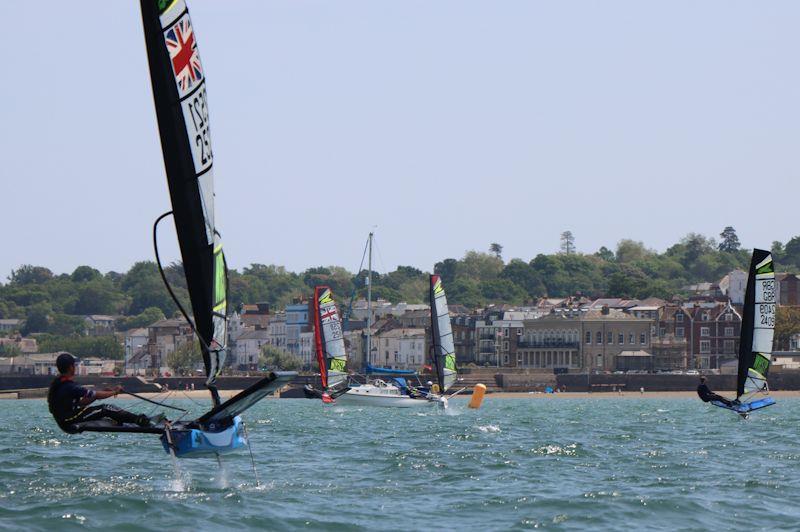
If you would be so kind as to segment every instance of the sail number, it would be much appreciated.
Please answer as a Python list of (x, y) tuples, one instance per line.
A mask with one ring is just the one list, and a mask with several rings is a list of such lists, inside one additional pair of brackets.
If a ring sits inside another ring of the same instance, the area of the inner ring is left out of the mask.
[(774, 302), (776, 299), (776, 288), (774, 279), (769, 279), (760, 281), (761, 287), (761, 293), (762, 297), (761, 301), (766, 302)]
[(207, 103), (205, 85), (201, 90), (197, 91), (188, 104), (188, 110), (195, 130), (194, 144), (199, 151), (201, 166), (205, 167), (212, 161), (213, 157), (210, 141), (209, 124), (209, 116)]
[(758, 313), (760, 320), (760, 325), (770, 327), (774, 327), (775, 323), (775, 313), (776, 309), (774, 303), (770, 304), (758, 304)]

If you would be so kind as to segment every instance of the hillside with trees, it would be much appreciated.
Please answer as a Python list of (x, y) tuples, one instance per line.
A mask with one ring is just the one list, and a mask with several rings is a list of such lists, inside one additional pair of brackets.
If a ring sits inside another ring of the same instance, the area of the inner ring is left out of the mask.
[[(750, 251), (741, 248), (734, 228), (726, 226), (718, 240), (694, 233), (687, 235), (662, 253), (649, 249), (644, 243), (627, 239), (620, 240), (614, 250), (604, 247), (591, 254), (576, 252), (576, 236), (569, 231), (562, 233), (560, 253), (539, 254), (528, 260), (517, 258), (503, 259), (503, 245), (493, 241), (486, 251), (468, 251), (460, 258), (446, 258), (436, 263), (434, 270), (444, 279), (450, 302), (476, 308), (492, 303), (522, 304), (543, 297), (563, 297), (579, 294), (589, 297), (607, 296), (641, 298), (652, 296), (667, 298), (683, 294), (687, 285), (708, 281), (714, 282), (735, 268), (747, 269)], [(103, 273), (90, 266), (80, 266), (70, 273), (56, 274), (45, 266), (24, 265), (13, 271), (6, 283), (0, 285), (0, 318), (26, 318), (23, 334), (38, 333), (66, 336), (81, 334), (85, 325), (82, 316), (93, 314), (121, 316), (117, 321), (118, 331), (145, 326), (159, 319), (176, 315), (177, 309), (164, 287), (156, 263), (144, 261), (134, 264), (126, 273), (112, 272)], [(266, 302), (274, 308), (282, 308), (296, 297), (310, 297), (314, 286), (328, 284), (343, 304), (354, 294), (364, 298), (366, 269), (354, 274), (339, 266), (318, 266), (297, 274), (277, 265), (252, 264), (240, 270), (229, 271), (230, 298), (233, 309), (243, 303)], [(390, 272), (373, 272), (373, 297), (391, 301), (424, 302), (427, 297), (427, 273), (413, 266), (400, 266)], [(800, 236), (785, 243), (773, 242), (772, 249), (779, 271), (797, 272), (800, 268)], [(188, 307), (188, 294), (181, 264), (174, 263), (165, 268), (165, 274), (182, 303)]]

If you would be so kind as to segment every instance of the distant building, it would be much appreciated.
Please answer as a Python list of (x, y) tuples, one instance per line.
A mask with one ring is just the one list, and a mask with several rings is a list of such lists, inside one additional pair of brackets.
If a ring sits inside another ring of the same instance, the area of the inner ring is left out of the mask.
[(24, 320), (20, 319), (10, 318), (12, 319), (0, 319), (0, 333), (4, 333), (16, 331), (19, 331), (22, 327)]
[(377, 358), (372, 360), (371, 364), (396, 369), (417, 369), (426, 362), (426, 333), (424, 328), (396, 328), (376, 334), (372, 339), (376, 348)]
[(286, 324), (286, 315), (284, 312), (280, 312), (271, 316), (268, 326), (269, 337), (269, 344), (280, 349), (285, 350), (287, 341)]
[[(133, 357), (138, 356), (141, 360), (143, 352), (146, 354), (149, 335), (148, 329), (144, 328), (130, 329), (125, 334), (124, 341), (125, 363), (126, 373), (137, 374), (134, 370), (134, 366)], [(141, 366), (140, 369), (145, 369), (146, 366)]]
[(747, 282), (748, 273), (740, 269), (735, 269), (723, 277), (718, 284), (721, 294), (726, 297), (735, 305), (743, 305)]
[(319, 365), (316, 359), (315, 338), (315, 333), (311, 330), (300, 333), (299, 350), (298, 356), (299, 356), (305, 369), (315, 368)]
[(18, 349), (21, 354), (33, 354), (38, 352), (38, 344), (36, 338), (24, 337), (18, 334), (11, 338), (0, 338), (0, 346), (12, 347)]
[[(475, 320), (476, 361), (477, 365), (486, 365), (500, 367), (515, 367), (519, 366), (518, 353), (518, 342), (523, 332), (523, 321), (519, 320), (489, 319)], [(506, 315), (503, 311), (501, 315)]]
[(718, 369), (724, 362), (738, 358), (739, 340), (742, 318), (730, 302), (726, 303), (719, 302), (709, 307), (697, 305), (689, 308), (683, 308), (681, 312), (676, 314), (676, 329), (679, 319), (686, 334), (689, 348), (689, 367), (700, 369)]
[(800, 279), (797, 275), (788, 273), (776, 273), (777, 289), (776, 299), (779, 305), (786, 306), (795, 306), (800, 305)]
[(164, 319), (156, 322), (147, 327), (148, 335), (145, 349), (133, 354), (128, 362), (127, 370), (138, 374), (141, 370), (160, 373), (162, 368), (166, 369), (166, 357), (176, 349), (186, 343), (194, 341), (194, 334), (189, 324), (183, 319)]
[(85, 326), (84, 327), (85, 334), (92, 336), (109, 335), (114, 333), (115, 317), (104, 315), (89, 315), (84, 317)]
[(246, 304), (242, 305), (241, 313), (240, 317), (245, 327), (255, 329), (267, 329), (270, 319), (270, 307), (268, 303), (257, 303), (255, 304)]
[[(621, 310), (603, 307), (599, 309), (555, 311), (550, 315), (534, 320), (525, 320), (523, 336), (518, 351), (519, 365), (523, 367), (563, 369), (583, 369), (597, 371), (613, 371), (619, 369), (627, 369), (628, 360), (620, 355), (641, 351), (651, 355), (651, 320), (637, 317)], [(631, 356), (642, 357), (640, 353)]]
[(286, 339), (286, 349), (290, 354), (299, 355), (299, 351), (300, 333), (308, 330), (309, 322), (309, 304), (306, 302), (298, 302), (286, 307), (285, 315)]
[(263, 346), (269, 344), (269, 334), (267, 330), (263, 329), (255, 329), (241, 334), (237, 340), (233, 353), (233, 358), (232, 363), (236, 369), (243, 370), (254, 370), (258, 369), (259, 357)]

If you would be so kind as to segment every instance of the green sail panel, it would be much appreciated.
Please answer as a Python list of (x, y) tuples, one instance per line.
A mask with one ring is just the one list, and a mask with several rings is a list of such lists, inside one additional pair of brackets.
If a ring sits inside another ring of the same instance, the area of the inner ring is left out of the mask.
[(430, 275), (430, 292), (431, 312), (433, 363), (437, 376), (439, 387), (442, 392), (446, 391), (456, 382), (457, 374), (456, 359), (450, 314), (442, 281), (439, 275)]
[(205, 74), (198, 51), (196, 35), (184, 0), (140, 0), (143, 25), (154, 100), (174, 220), (191, 302), (194, 328), (201, 344), (208, 385), (211, 389), (225, 362), (227, 336), (227, 289), (225, 260), (214, 213), (214, 178)]

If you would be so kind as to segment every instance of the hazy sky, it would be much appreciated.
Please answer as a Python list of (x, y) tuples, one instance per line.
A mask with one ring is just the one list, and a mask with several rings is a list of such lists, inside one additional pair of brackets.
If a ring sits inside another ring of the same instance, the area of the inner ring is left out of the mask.
[[(207, 78), (215, 159), (217, 220), (232, 268), (256, 262), (281, 264), (295, 270), (332, 263), (356, 270), (368, 230), (377, 225), (380, 270), (407, 263), (430, 271), (435, 261), (500, 242), (507, 257), (526, 258), (558, 249), (560, 232), (572, 230), (579, 251), (591, 252), (630, 237), (661, 251), (692, 230), (716, 237), (725, 225), (734, 225), (745, 247), (762, 246), (800, 234), (798, 221), (800, 132), (799, 2), (705, 1), (335, 1), (188, 1)], [(137, 2), (51, 2), (0, 2), (0, 170), (3, 222), (0, 280), (19, 264), (32, 263), (69, 273), (80, 263), (124, 272), (137, 260), (152, 259), (151, 227), (154, 218), (170, 209)], [(167, 261), (179, 258), (169, 224), (161, 245)]]

